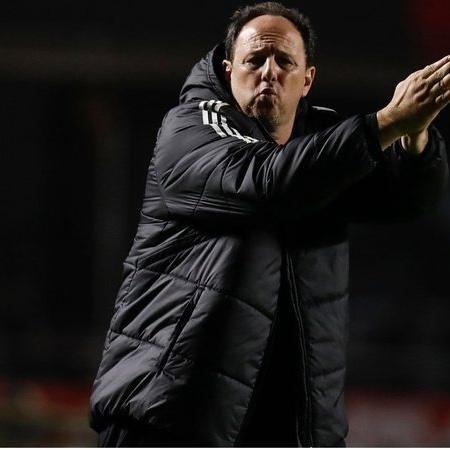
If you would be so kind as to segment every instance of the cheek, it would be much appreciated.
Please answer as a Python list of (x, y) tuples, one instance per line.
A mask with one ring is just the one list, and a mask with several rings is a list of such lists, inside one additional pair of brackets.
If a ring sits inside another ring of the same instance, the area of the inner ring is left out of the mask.
[(298, 102), (301, 97), (302, 97), (305, 84), (305, 81), (303, 77), (299, 79), (297, 77), (293, 78), (287, 83), (287, 88), (288, 86), (287, 92), (288, 96), (292, 101), (294, 103)]
[(239, 103), (242, 101), (247, 101), (252, 98), (255, 88), (255, 83), (254, 78), (248, 74), (242, 73), (237, 73), (237, 75), (234, 71), (231, 75), (231, 86), (232, 92), (234, 96)]

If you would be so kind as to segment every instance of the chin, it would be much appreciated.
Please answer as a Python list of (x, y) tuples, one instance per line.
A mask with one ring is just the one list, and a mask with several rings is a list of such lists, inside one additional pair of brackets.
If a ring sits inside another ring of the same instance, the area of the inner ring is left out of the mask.
[(248, 106), (247, 111), (253, 116), (258, 117), (268, 115), (274, 115), (277, 113), (278, 109), (277, 105), (276, 105), (271, 101), (264, 100), (262, 101), (258, 101)]
[(280, 125), (281, 121), (281, 115), (279, 109), (273, 105), (270, 107), (260, 105), (260, 107), (254, 109), (253, 116), (261, 121), (268, 130), (268, 131), (272, 131)]
[(265, 128), (270, 132), (274, 131), (279, 127), (282, 122), (281, 117), (278, 115), (261, 115), (261, 116), (257, 118), (262, 122)]

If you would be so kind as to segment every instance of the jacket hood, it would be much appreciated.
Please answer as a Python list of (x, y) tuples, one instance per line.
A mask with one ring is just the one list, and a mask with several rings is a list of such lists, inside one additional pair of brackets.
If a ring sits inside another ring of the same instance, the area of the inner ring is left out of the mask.
[(225, 57), (225, 50), (224, 43), (221, 43), (216, 46), (203, 58), (193, 67), (182, 88), (180, 94), (180, 104), (195, 100), (208, 100), (215, 99), (231, 103), (233, 100), (222, 74), (222, 62)]

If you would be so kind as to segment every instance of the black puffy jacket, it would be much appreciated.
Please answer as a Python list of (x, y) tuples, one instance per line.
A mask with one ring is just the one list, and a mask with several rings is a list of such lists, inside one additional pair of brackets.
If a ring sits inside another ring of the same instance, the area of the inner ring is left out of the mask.
[(246, 415), (251, 413), (250, 402), (277, 319), (280, 301), (289, 303), (296, 326), (295, 341), (286, 356), (295, 360), (297, 386), (296, 395), (299, 442), (304, 446), (340, 446), (347, 432), (343, 392), (344, 386), (347, 322), (348, 278), (347, 224), (349, 220), (409, 217), (433, 207), (443, 190), (448, 172), (443, 140), (435, 129), (431, 129), (429, 145), (420, 157), (412, 157), (396, 145), (383, 153), (378, 145), (375, 115), (355, 116), (340, 122), (333, 111), (309, 106), (304, 99), (299, 106), (293, 135), (287, 144), (278, 146), (258, 122), (237, 110), (219, 74), (224, 47), (218, 46), (194, 67), (181, 91), (180, 104), (165, 115), (150, 163), (144, 200), (135, 240), (124, 265), (124, 274), (91, 398), (91, 426), (98, 431), (109, 421), (133, 421), (149, 424), (190, 437), (194, 442), (214, 446), (235, 446)]

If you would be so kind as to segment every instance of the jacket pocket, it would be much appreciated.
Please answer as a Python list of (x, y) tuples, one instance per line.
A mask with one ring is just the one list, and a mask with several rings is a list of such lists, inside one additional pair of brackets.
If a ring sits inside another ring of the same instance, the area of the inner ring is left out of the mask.
[(172, 353), (174, 347), (181, 333), (189, 321), (189, 320), (192, 315), (199, 298), (202, 291), (198, 286), (192, 293), (175, 326), (175, 328), (170, 340), (169, 344), (166, 349), (161, 355), (158, 365), (158, 373), (161, 373), (164, 368)]

